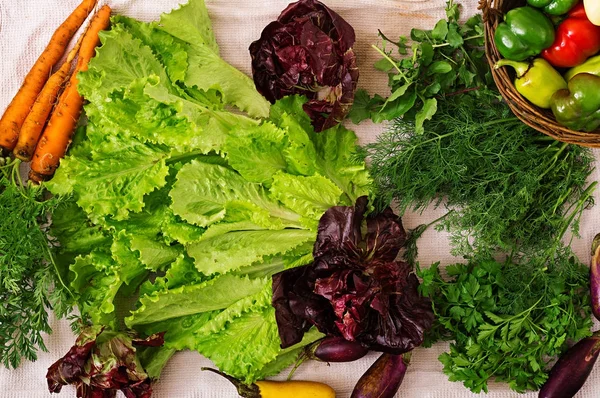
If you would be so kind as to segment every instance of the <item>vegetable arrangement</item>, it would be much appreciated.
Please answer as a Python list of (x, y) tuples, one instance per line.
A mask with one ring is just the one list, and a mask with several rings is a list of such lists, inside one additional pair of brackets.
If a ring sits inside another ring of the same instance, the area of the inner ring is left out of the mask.
[[(585, 2), (569, 0), (565, 1), (558, 0), (548, 1), (528, 0), (528, 6), (514, 8), (505, 15), (505, 21), (499, 24), (494, 35), (494, 41), (499, 52), (505, 58), (496, 63), (495, 68), (506, 66), (516, 68), (515, 88), (521, 95), (535, 105), (543, 109), (551, 109), (558, 123), (573, 130), (589, 132), (596, 130), (600, 124), (594, 115), (600, 107), (587, 92), (598, 86), (596, 70), (591, 64), (587, 67), (586, 60), (600, 52), (600, 26), (596, 26), (590, 19), (588, 13), (595, 18), (594, 8)], [(556, 30), (550, 17), (564, 16)], [(573, 68), (569, 72), (564, 68)], [(523, 63), (514, 61), (528, 61)], [(577, 95), (582, 97), (576, 100)]]
[[(50, 367), (46, 376), (51, 393), (71, 383), (81, 397), (150, 397), (164, 366), (177, 351), (191, 349), (211, 359), (220, 370), (208, 369), (232, 381), (241, 397), (335, 397), (335, 391), (325, 384), (300, 381), (273, 382), (264, 379), (306, 359), (334, 362), (356, 361), (372, 350), (383, 353), (357, 382), (352, 398), (393, 397), (400, 387), (415, 347), (449, 339), (450, 351), (439, 356), (447, 376), (475, 392), (486, 391), (490, 380), (507, 382), (514, 391), (539, 390), (543, 397), (574, 396), (589, 375), (600, 350), (589, 315), (599, 313), (598, 248), (589, 272), (561, 240), (569, 230), (576, 234), (583, 210), (591, 205), (596, 183), (587, 184), (593, 158), (588, 150), (555, 142), (536, 133), (512, 116), (493, 84), (483, 49), (483, 29), (480, 15), (460, 24), (459, 5), (449, 0), (445, 18), (428, 31), (413, 29), (409, 39), (390, 40), (382, 32), (377, 68), (389, 74), (390, 97), (355, 92), (358, 78), (352, 26), (318, 0), (303, 0), (289, 5), (250, 47), (254, 81), (221, 59), (204, 2), (194, 0), (150, 23), (112, 14), (108, 6), (100, 9), (63, 64), (38, 91), (22, 124), (0, 122), (18, 158), (33, 157), (31, 179), (41, 181), (56, 173), (43, 187), (21, 184), (17, 160), (1, 163), (0, 200), (17, 219), (1, 228), (13, 240), (0, 239), (1, 295), (7, 304), (0, 318), (4, 365), (16, 367), (22, 357), (35, 360), (35, 347), (45, 349), (40, 333), (49, 331), (45, 306), (65, 316), (75, 304), (81, 315), (77, 341), (67, 354)], [(574, 40), (571, 31), (594, 29), (574, 0), (529, 0), (530, 6), (511, 11), (496, 32), (500, 50), (509, 55), (495, 67), (510, 66), (517, 71), (516, 87), (537, 106), (553, 109), (566, 126), (596, 129), (598, 55), (563, 75), (552, 66), (570, 57), (552, 52), (551, 43), (560, 39), (577, 48), (571, 58), (587, 58), (595, 53), (593, 40)], [(428, 225), (407, 232), (388, 204), (395, 200), (401, 212), (446, 202), (450, 212), (431, 224), (450, 232), (453, 252), (468, 260), (441, 271), (437, 263), (426, 269), (418, 267), (416, 241)], [(339, 124), (351, 108), (350, 119), (394, 120), (389, 131), (360, 151), (354, 133)], [(66, 25), (81, 24), (96, 2), (83, 1)], [(569, 13), (556, 32), (548, 16)], [(83, 105), (88, 122), (73, 134)], [(5, 114), (12, 120), (20, 120), (11, 105)], [(55, 196), (46, 201), (45, 187)], [(74, 73), (68, 71), (77, 54)]]
[[(467, 259), (468, 263), (446, 267), (447, 277), (443, 277), (437, 264), (417, 272), (423, 281), (419, 291), (432, 300), (436, 319), (430, 332), (426, 334), (426, 345), (441, 340), (451, 340), (450, 351), (439, 357), (450, 380), (459, 381), (474, 392), (487, 391), (488, 380), (505, 381), (515, 391), (539, 390), (547, 381), (552, 361), (567, 350), (567, 343), (591, 336), (587, 270), (562, 242), (563, 235), (571, 229), (575, 232), (583, 210), (590, 205), (596, 184), (586, 182), (592, 171), (592, 157), (587, 149), (560, 143), (539, 134), (516, 119), (493, 85), (484, 81), (474, 90), (465, 90), (458, 79), (445, 94), (437, 96), (437, 113), (418, 128), (416, 120), (405, 117), (394, 120), (391, 129), (380, 136), (377, 142), (366, 147), (364, 155), (369, 157), (378, 200), (377, 207), (382, 209), (394, 200), (402, 213), (409, 208), (419, 210), (444, 202), (450, 212), (438, 221), (437, 229), (449, 231), (453, 253)], [(502, 61), (516, 67), (524, 79), (523, 88), (538, 95), (551, 85), (566, 87), (560, 75), (544, 81), (541, 76), (555, 71), (541, 58), (530, 68), (516, 61)], [(456, 5), (449, 1), (446, 23), (453, 20)], [(416, 249), (404, 253), (409, 263), (415, 263)], [(471, 48), (463, 57), (471, 59), (479, 55), (477, 48)], [(416, 65), (422, 62), (423, 53), (416, 51), (412, 56)], [(411, 232), (417, 238), (427, 226)], [(443, 47), (434, 47), (434, 52), (443, 51)], [(463, 54), (455, 54), (460, 63)], [(479, 29), (470, 25), (464, 29)]]
[[(339, 125), (316, 134), (304, 109), (306, 98), (292, 95), (271, 105), (254, 89), (252, 81), (220, 58), (203, 1), (193, 1), (149, 24), (119, 16), (113, 16), (111, 30), (100, 34), (102, 44), (86, 71), (78, 74), (80, 93), (90, 102), (84, 107), (89, 124), (78, 132), (69, 155), (64, 159), (53, 180), (45, 184), (54, 195), (72, 198), (54, 212), (52, 234), (60, 240), (60, 262), (71, 270), (70, 285), (83, 318), (114, 331), (123, 323), (144, 336), (164, 332), (164, 356), (171, 356), (176, 350), (193, 349), (211, 359), (221, 370), (247, 384), (277, 373), (292, 363), (305, 346), (324, 336), (312, 329), (295, 345), (281, 349), (271, 299), (271, 275), (286, 269), (310, 263), (320, 217), (331, 206), (352, 204), (370, 191), (370, 179), (363, 162), (356, 160), (355, 134)], [(136, 297), (140, 293), (134, 310), (124, 319), (118, 315), (123, 298)], [(105, 385), (108, 394), (118, 387)]]

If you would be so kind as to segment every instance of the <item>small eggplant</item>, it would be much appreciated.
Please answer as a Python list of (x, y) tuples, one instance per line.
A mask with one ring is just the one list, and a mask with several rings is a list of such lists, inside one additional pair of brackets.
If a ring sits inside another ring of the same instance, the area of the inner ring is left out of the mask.
[(310, 359), (314, 359), (326, 362), (349, 362), (357, 360), (365, 356), (369, 351), (368, 349), (358, 342), (349, 341), (340, 336), (333, 336), (322, 339), (307, 347), (305, 354)]
[(551, 370), (548, 379), (540, 391), (538, 397), (541, 398), (571, 398), (578, 392), (585, 382), (591, 372), (600, 352), (600, 332), (596, 332), (593, 336), (584, 339), (580, 341), (563, 354)]
[(351, 398), (393, 398), (400, 386), (402, 382), (410, 360), (411, 352), (399, 355), (385, 353), (380, 356), (358, 381), (352, 393)]
[(600, 320), (600, 233), (594, 237), (592, 248), (592, 257), (590, 269), (590, 285), (591, 303), (592, 311), (596, 319)]

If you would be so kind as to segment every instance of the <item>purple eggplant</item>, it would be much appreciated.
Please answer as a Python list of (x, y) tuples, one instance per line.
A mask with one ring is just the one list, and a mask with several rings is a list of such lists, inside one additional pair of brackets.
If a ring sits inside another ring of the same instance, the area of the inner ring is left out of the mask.
[(592, 311), (596, 319), (600, 320), (600, 234), (597, 234), (593, 241), (592, 248), (592, 257), (590, 269), (590, 285), (591, 301)]
[(385, 353), (380, 356), (358, 381), (352, 393), (351, 398), (393, 398), (401, 384), (409, 364), (411, 352), (403, 354), (397, 355)]
[(571, 398), (578, 392), (585, 382), (591, 372), (600, 352), (600, 332), (596, 332), (593, 336), (584, 339), (580, 341), (563, 354), (551, 370), (548, 379), (540, 391), (538, 397), (541, 398)]
[(350, 341), (338, 336), (333, 336), (331, 337), (327, 337), (307, 347), (305, 354), (310, 359), (314, 359), (326, 362), (349, 362), (357, 360), (365, 356), (370, 351), (359, 342)]

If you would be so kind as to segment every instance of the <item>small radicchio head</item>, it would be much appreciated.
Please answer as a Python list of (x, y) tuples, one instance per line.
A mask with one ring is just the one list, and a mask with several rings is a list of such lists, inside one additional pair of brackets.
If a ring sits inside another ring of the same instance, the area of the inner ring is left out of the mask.
[(145, 339), (136, 339), (128, 334), (106, 331), (101, 327), (91, 327), (84, 330), (68, 353), (49, 368), (46, 376), (50, 393), (59, 393), (64, 385), (71, 384), (75, 386), (78, 398), (115, 398), (117, 391), (122, 391), (127, 398), (150, 398), (152, 393), (152, 381), (143, 368), (138, 359), (135, 346), (149, 346), (154, 347), (161, 346), (164, 342), (163, 333), (153, 335)]
[(314, 249), (314, 263), (309, 266), (291, 269), (273, 276), (273, 300), (282, 346), (287, 347), (299, 342), (306, 331), (314, 324), (322, 333), (341, 336), (350, 341), (357, 341), (371, 349), (397, 354), (409, 351), (422, 343), (425, 331), (432, 326), (433, 314), (430, 301), (420, 296), (417, 290), (419, 283), (408, 264), (395, 260), (406, 239), (406, 234), (399, 218), (389, 208), (377, 215), (367, 217), (363, 223), (367, 203), (364, 197), (358, 200), (355, 207), (332, 207), (320, 219), (317, 239)]
[(354, 53), (352, 47), (355, 41), (354, 29), (342, 17), (317, 0), (301, 0), (289, 5), (275, 21), (266, 26), (259, 39), (251, 44), (250, 49), (254, 82), (258, 91), (273, 103), (277, 100), (289, 95), (298, 94), (305, 95), (309, 100), (304, 106), (304, 110), (311, 118), (316, 131), (321, 131), (337, 125), (348, 113), (353, 103), (359, 74)]

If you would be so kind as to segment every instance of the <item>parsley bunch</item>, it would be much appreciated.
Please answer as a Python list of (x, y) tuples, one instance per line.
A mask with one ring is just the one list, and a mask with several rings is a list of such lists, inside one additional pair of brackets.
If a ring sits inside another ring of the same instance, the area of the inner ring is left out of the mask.
[(47, 217), (58, 204), (59, 200), (55, 198), (44, 200), (44, 189), (38, 186), (24, 185), (21, 181), (19, 171), (20, 161), (0, 158), (0, 207), (3, 217), (0, 227), (0, 361), (7, 367), (17, 368), (23, 358), (34, 361), (37, 357), (37, 349), (46, 350), (41, 332), (52, 333), (48, 321), (47, 308), (53, 308), (59, 317), (65, 316), (70, 310), (70, 295), (67, 287), (63, 284), (52, 255), (52, 244), (47, 237)]
[(422, 279), (421, 293), (432, 298), (436, 322), (428, 337), (428, 344), (441, 340), (452, 340), (449, 352), (441, 354), (439, 358), (450, 381), (462, 381), (467, 388), (476, 393), (488, 391), (487, 383), (491, 380), (508, 382), (511, 389), (520, 392), (539, 389), (547, 379), (550, 361), (565, 351), (565, 342), (575, 342), (590, 335), (591, 326), (588, 285), (588, 268), (577, 261), (568, 248), (562, 247), (548, 263), (547, 268), (540, 268), (538, 259), (520, 259), (517, 265), (509, 259), (504, 264), (488, 259), (445, 267), (450, 280), (442, 278), (438, 264), (417, 272)]
[(447, 18), (439, 21), (432, 30), (412, 29), (410, 36), (412, 42), (409, 47), (407, 37), (400, 37), (397, 42), (389, 39), (380, 31), (380, 36), (383, 40), (381, 47), (372, 46), (384, 57), (374, 65), (377, 69), (388, 73), (391, 93), (387, 98), (377, 95), (372, 97), (364, 90), (358, 90), (355, 96), (354, 104), (349, 116), (355, 124), (368, 118), (376, 122), (402, 117), (415, 121), (415, 133), (422, 134), (424, 121), (429, 120), (436, 114), (439, 100), (445, 97), (471, 91), (477, 96), (477, 89), (492, 84), (492, 77), (485, 57), (483, 28), (481, 15), (475, 15), (463, 24), (459, 23), (459, 5), (450, 0), (447, 4), (446, 12)]

